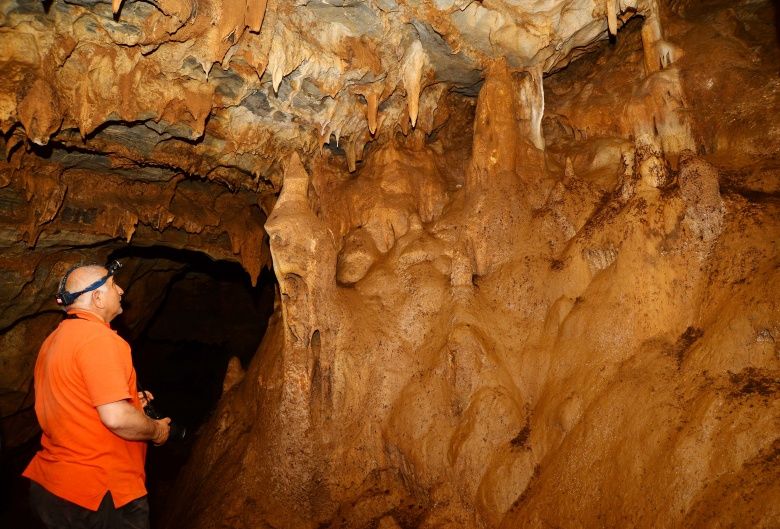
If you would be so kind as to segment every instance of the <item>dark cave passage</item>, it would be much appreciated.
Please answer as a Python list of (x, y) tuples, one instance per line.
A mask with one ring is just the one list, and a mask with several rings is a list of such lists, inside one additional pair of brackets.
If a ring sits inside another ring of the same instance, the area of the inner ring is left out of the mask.
[(212, 260), (200, 253), (163, 247), (127, 247), (113, 253), (109, 258), (122, 260), (129, 273), (122, 271), (118, 274), (118, 282), (125, 288), (124, 313), (115, 320), (114, 327), (132, 344), (134, 361), (140, 385), (154, 394), (159, 411), (175, 415), (187, 428), (198, 427), (221, 395), (224, 375), (231, 357), (236, 357), (244, 368), (248, 365), (264, 334), (267, 322), (273, 310), (275, 276), (266, 269), (255, 287), (238, 263)]
[(116, 319), (113, 326), (131, 343), (139, 386), (153, 393), (155, 409), (187, 431), (184, 439), (170, 441), (161, 447), (149, 447), (147, 458), (147, 481), (153, 520), (160, 515), (179, 470), (186, 461), (200, 425), (206, 420), (221, 396), (225, 374), (231, 358), (236, 358), (245, 370), (261, 341), (273, 309), (276, 278), (270, 270), (264, 270), (255, 287), (239, 264), (225, 261), (215, 261), (198, 252), (160, 247), (130, 247), (114, 251), (108, 260), (119, 259), (124, 264), (116, 279), (125, 290), (124, 313)]
[[(146, 463), (147, 482), (153, 528), (157, 526), (156, 519), (163, 514), (168, 496), (179, 472), (189, 456), (200, 426), (207, 420), (222, 394), (224, 376), (231, 358), (236, 358), (243, 369), (247, 367), (260, 343), (273, 310), (276, 280), (272, 270), (264, 269), (254, 287), (248, 275), (238, 263), (213, 260), (203, 253), (160, 246), (126, 246), (112, 251), (106, 262), (117, 259), (123, 264), (115, 279), (125, 292), (122, 303), (123, 313), (112, 322), (112, 327), (131, 344), (139, 385), (153, 393), (156, 410), (187, 430), (185, 438), (159, 447), (149, 446)], [(34, 413), (31, 388), (23, 406), (15, 414), (20, 425), (29, 423), (30, 439), (25, 443), (2, 447), (2, 488), (6, 493), (0, 507), (0, 527), (41, 528), (30, 512), (27, 502), (28, 481), (19, 475), (40, 447), (40, 435)], [(61, 321), (54, 311), (49, 311), (52, 319), (45, 332), (50, 332)], [(85, 255), (85, 262), (95, 260)]]

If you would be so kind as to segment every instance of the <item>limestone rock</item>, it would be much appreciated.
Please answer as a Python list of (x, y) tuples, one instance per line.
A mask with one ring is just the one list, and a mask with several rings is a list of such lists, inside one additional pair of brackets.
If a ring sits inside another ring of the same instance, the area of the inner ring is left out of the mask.
[(365, 276), (379, 256), (379, 252), (371, 238), (365, 230), (359, 229), (348, 236), (345, 242), (345, 246), (339, 254), (336, 277), (340, 284), (349, 285), (354, 284)]
[[(234, 359), (215, 381), (225, 392), (202, 429), (159, 522), (165, 528), (455, 527), (459, 528), (777, 526), (780, 498), (777, 460), (780, 410), (778, 240), (779, 64), (773, 6), (767, 1), (555, 0), (544, 2), (437, 0), (433, 2), (370, 0), (96, 2), (75, 0), (50, 4), (7, 2), (0, 7), (0, 363), (0, 406), (4, 438), (20, 445), (31, 438), (30, 381), (35, 345), (57, 319), (51, 296), (60, 275), (74, 263), (152, 247), (184, 250), (236, 265), (235, 274), (279, 291), (263, 342), (251, 359)], [(181, 267), (164, 260), (144, 265), (132, 259), (126, 271), (138, 285), (125, 301), (154, 308)], [(131, 338), (154, 316), (127, 313)], [(191, 333), (217, 340), (222, 330), (205, 325)], [(187, 321), (160, 322), (182, 336), (190, 332)]]

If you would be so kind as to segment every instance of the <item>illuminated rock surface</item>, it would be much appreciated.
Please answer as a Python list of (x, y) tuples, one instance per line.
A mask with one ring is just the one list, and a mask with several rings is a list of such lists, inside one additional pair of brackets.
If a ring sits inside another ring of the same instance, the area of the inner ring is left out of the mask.
[[(27, 389), (38, 344), (58, 320), (50, 297), (62, 272), (80, 258), (101, 261), (123, 249), (155, 246), (192, 250), (241, 265), (254, 283), (271, 263), (278, 283), (277, 305), (262, 344), (246, 370), (231, 359), (218, 406), (204, 428), (158, 522), (166, 528), (310, 528), (780, 527), (780, 258), (780, 56), (775, 12), (769, 2), (585, 0), (562, 1), (368, 0), (95, 2), (76, 0), (49, 4), (8, 0), (0, 5), (0, 119), (4, 155), (0, 161), (0, 400), (6, 444), (21, 444), (35, 435)], [(131, 259), (123, 273), (133, 282), (124, 323), (132, 335), (146, 326), (179, 264)]]

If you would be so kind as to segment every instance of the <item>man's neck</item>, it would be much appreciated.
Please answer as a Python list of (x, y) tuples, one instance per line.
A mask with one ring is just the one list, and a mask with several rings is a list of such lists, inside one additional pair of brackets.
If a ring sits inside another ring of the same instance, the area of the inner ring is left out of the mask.
[(102, 312), (103, 311), (98, 311), (94, 309), (82, 307), (73, 307), (73, 310), (81, 311), (82, 312), (86, 312), (95, 316), (105, 323), (109, 323)]

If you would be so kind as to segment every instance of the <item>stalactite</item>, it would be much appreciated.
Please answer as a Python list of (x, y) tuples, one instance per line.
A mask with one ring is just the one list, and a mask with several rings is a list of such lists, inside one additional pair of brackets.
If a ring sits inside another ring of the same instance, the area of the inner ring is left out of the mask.
[(380, 95), (376, 92), (372, 92), (366, 95), (367, 105), (367, 115), (369, 130), (371, 134), (375, 134), (377, 130), (378, 97)]
[(60, 108), (58, 96), (52, 86), (41, 78), (35, 80), (31, 88), (19, 103), (17, 113), (30, 141), (39, 145), (46, 145), (51, 137), (61, 126), (63, 119)]
[(385, 88), (384, 83), (374, 83), (366, 85), (358, 85), (350, 89), (352, 93), (362, 96), (365, 100), (365, 105), (363, 108), (366, 118), (370, 134), (374, 135), (378, 127), (378, 108), (381, 96)]
[(269, 57), (268, 64), (271, 70), (272, 78), (272, 85), (274, 93), (278, 94), (279, 87), (284, 76), (286, 66), (285, 61), (286, 59), (283, 50), (283, 44), (279, 43), (275, 40), (272, 45)]
[(544, 115), (544, 106), (545, 104), (543, 78), (543, 71), (540, 66), (529, 71), (534, 84), (533, 97), (533, 101), (531, 105), (531, 127), (532, 133), (531, 137), (532, 141), (537, 148), (541, 150), (545, 149), (545, 143), (542, 128), (542, 122)]
[(411, 45), (403, 62), (402, 75), (404, 86), (407, 93), (407, 104), (409, 119), (413, 128), (416, 124), (419, 107), (420, 94), (422, 89), (423, 75), (428, 63), (427, 55), (425, 53), (419, 40), (415, 40)]
[(348, 168), (348, 172), (354, 172), (356, 168), (356, 143), (354, 139), (350, 138), (344, 145), (344, 149), (346, 156)]
[(267, 0), (247, 0), (247, 8), (245, 18), (245, 22), (252, 32), (260, 32), (263, 22), (267, 5)]
[(617, 34), (617, 0), (606, 0), (607, 13), (609, 33), (613, 36)]
[(656, 0), (651, 0), (647, 7), (641, 34), (643, 47), (645, 71), (647, 75), (667, 68), (673, 63), (681, 57), (682, 51), (679, 47), (664, 39), (663, 29), (660, 11)]
[(544, 98), (543, 71), (540, 67), (536, 67), (529, 70), (526, 75), (521, 81), (520, 90), (520, 100), (523, 107), (528, 109), (528, 113), (530, 124), (530, 140), (537, 149), (544, 150), (545, 146), (545, 142), (542, 129), (542, 122), (544, 115), (544, 110), (545, 102)]

